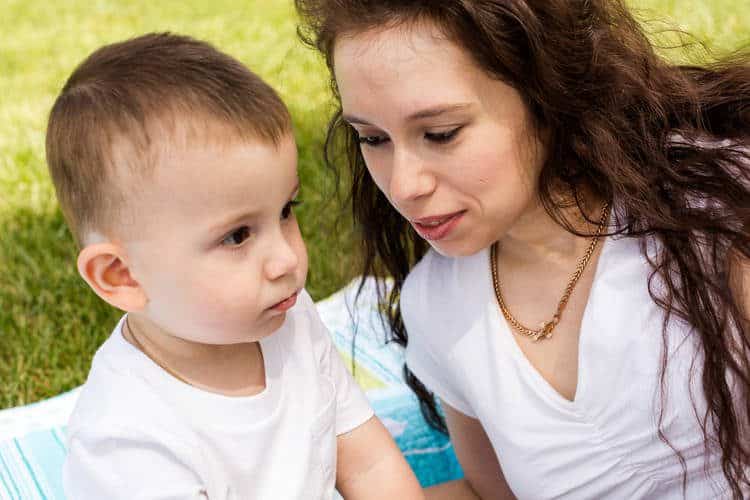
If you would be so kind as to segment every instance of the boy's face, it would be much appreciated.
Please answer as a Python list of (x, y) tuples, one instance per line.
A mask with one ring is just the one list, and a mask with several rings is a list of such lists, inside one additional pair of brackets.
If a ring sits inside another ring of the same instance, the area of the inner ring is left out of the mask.
[(290, 133), (281, 140), (279, 147), (257, 141), (249, 142), (235, 141), (219, 146), (206, 143), (172, 148), (161, 155), (152, 177), (137, 187), (132, 217), (135, 222), (128, 241), (123, 242), (127, 252), (132, 276), (143, 289), (149, 301), (141, 314), (167, 333), (186, 340), (209, 344), (228, 344), (255, 341), (270, 334), (280, 327), (299, 290), (304, 286), (307, 270), (307, 254), (292, 207), (299, 188), (296, 145)]

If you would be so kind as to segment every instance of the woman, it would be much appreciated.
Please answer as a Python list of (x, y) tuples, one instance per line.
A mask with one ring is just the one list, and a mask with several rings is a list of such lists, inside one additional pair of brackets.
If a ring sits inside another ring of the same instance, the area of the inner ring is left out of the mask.
[(614, 0), (535, 1), (525, 0), (425, 1), (297, 0), (304, 40), (324, 53), (341, 107), (331, 122), (326, 151), (330, 164), (343, 146), (351, 173), (354, 216), (364, 235), (364, 274), (391, 274), (396, 284), (387, 298), (395, 340), (407, 346), (407, 379), (420, 397), (424, 414), (434, 425), (442, 424), (432, 393), (441, 400), (447, 426), (466, 479), (429, 491), (434, 498), (689, 498), (742, 497), (750, 492), (750, 263), (750, 62), (741, 56), (710, 67), (673, 67), (660, 59), (622, 3)]

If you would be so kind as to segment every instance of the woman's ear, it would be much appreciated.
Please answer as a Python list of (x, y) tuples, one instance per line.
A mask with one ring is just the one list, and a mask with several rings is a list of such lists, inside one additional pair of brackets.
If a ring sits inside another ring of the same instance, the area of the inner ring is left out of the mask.
[(80, 275), (99, 297), (111, 305), (123, 311), (132, 312), (143, 309), (148, 301), (145, 292), (139, 283), (133, 279), (123, 247), (110, 242), (89, 244), (80, 251), (77, 261), (77, 267)]

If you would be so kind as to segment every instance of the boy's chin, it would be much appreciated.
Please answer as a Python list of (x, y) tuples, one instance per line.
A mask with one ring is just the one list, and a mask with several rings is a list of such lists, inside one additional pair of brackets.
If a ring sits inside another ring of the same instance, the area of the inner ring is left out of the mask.
[(237, 343), (257, 342), (274, 334), (282, 327), (286, 319), (286, 312), (274, 316), (261, 324), (256, 326), (252, 331), (237, 336)]

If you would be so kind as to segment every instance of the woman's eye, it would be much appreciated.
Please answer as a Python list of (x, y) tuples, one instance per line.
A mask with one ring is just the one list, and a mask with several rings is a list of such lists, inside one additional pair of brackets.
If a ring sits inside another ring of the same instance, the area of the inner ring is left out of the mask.
[(282, 210), (281, 215), (282, 219), (287, 219), (291, 216), (293, 215), (293, 208), (301, 204), (301, 200), (292, 200), (286, 204)]
[(365, 145), (371, 147), (376, 147), (388, 141), (388, 138), (385, 136), (378, 136), (374, 135), (372, 136), (358, 135), (358, 141), (360, 145)]
[(458, 133), (462, 127), (457, 127), (448, 131), (434, 132), (425, 132), (425, 138), (429, 141), (441, 144), (450, 142)]
[(222, 245), (229, 246), (239, 246), (251, 236), (251, 229), (247, 226), (243, 226), (236, 229), (227, 235), (222, 241)]

